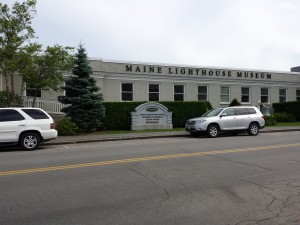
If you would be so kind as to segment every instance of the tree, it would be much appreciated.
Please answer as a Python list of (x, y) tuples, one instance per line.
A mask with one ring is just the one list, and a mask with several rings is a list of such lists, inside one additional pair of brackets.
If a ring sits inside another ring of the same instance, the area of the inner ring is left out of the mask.
[[(23, 81), (26, 85), (26, 88), (29, 88), (35, 90), (34, 98), (32, 103), (32, 107), (34, 107), (35, 102), (38, 90), (44, 89), (42, 90), (52, 89), (58, 91), (64, 79), (62, 73), (71, 71), (73, 59), (69, 51), (73, 48), (56, 45), (52, 47), (48, 46), (46, 50), (42, 52), (41, 45), (36, 45), (31, 47), (31, 49), (28, 49), (20, 55), (19, 68), (19, 73), (22, 75)], [(27, 56), (28, 52), (30, 54)]]
[(83, 131), (91, 131), (101, 126), (104, 117), (104, 113), (105, 109), (102, 103), (103, 99), (102, 97), (102, 93), (99, 93), (100, 89), (96, 84), (96, 80), (90, 76), (92, 72), (91, 68), (87, 59), (87, 55), (85, 49), (81, 43), (75, 56), (75, 61), (72, 72), (72, 75), (67, 79), (63, 88), (66, 92), (66, 96), (60, 96), (58, 99), (61, 103), (69, 105), (61, 110), (65, 112), (79, 128)]
[(240, 106), (241, 105), (239, 101), (235, 98), (234, 98), (230, 104), (229, 106), (231, 107), (232, 106)]
[(11, 92), (13, 96), (15, 93), (15, 88), (14, 75), (17, 70), (20, 51), (24, 50), (31, 40), (35, 37), (34, 35), (35, 33), (31, 26), (32, 20), (36, 12), (35, 8), (36, 4), (36, 0), (28, 0), (22, 3), (15, 2), (11, 10), (6, 4), (0, 3), (0, 73), (4, 76), (6, 92)]

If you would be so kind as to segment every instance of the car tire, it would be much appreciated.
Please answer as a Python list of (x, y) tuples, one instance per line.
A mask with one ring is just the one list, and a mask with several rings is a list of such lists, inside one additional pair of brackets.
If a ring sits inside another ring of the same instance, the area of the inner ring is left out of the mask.
[(39, 135), (35, 133), (29, 132), (30, 133), (26, 133), (21, 136), (19, 144), (20, 144), (20, 146), (26, 150), (34, 150), (38, 148), (40, 144), (40, 139)]
[(249, 126), (248, 131), (247, 129), (248, 134), (252, 136), (256, 136), (259, 132), (259, 127), (257, 123), (251, 123)]
[(207, 136), (211, 138), (214, 138), (218, 136), (219, 134), (219, 127), (216, 125), (210, 125), (207, 130)]

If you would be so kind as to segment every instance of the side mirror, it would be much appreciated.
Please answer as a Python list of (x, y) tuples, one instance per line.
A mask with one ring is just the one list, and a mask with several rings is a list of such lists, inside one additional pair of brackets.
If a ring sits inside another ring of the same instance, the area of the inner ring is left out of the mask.
[(226, 113), (222, 113), (220, 116), (220, 117), (227, 116), (227, 114)]

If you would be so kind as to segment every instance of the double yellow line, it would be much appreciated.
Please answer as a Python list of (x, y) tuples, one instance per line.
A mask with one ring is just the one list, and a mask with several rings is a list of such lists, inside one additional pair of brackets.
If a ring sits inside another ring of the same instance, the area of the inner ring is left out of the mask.
[(61, 170), (81, 168), (88, 167), (103, 166), (107, 165), (122, 164), (137, 162), (168, 159), (181, 158), (187, 157), (202, 156), (221, 154), (233, 153), (244, 152), (256, 151), (265, 150), (279, 149), (292, 147), (296, 147), (300, 146), (300, 143), (296, 143), (294, 144), (274, 145), (257, 147), (249, 148), (235, 149), (219, 150), (203, 152), (186, 153), (156, 156), (143, 157), (137, 158), (132, 158), (116, 160), (104, 161), (78, 164), (74, 164), (58, 166), (47, 167), (27, 169), (17, 170), (4, 171), (0, 172), (0, 176), (4, 176), (22, 174), (27, 174), (31, 173), (44, 172)]

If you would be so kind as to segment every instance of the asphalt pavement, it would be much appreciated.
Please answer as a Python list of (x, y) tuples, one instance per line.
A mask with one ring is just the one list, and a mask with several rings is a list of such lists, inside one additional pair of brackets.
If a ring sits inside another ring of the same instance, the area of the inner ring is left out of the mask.
[[(43, 143), (43, 145), (57, 145), (77, 143), (97, 142), (114, 141), (124, 140), (145, 139), (149, 139), (171, 137), (179, 137), (190, 136), (189, 132), (181, 131), (162, 131), (160, 132), (140, 132), (138, 133), (130, 132), (115, 134), (103, 134), (95, 133), (79, 135), (71, 136), (60, 136), (56, 139)], [(278, 132), (300, 131), (300, 126), (275, 127), (268, 126), (260, 130), (260, 133)]]

